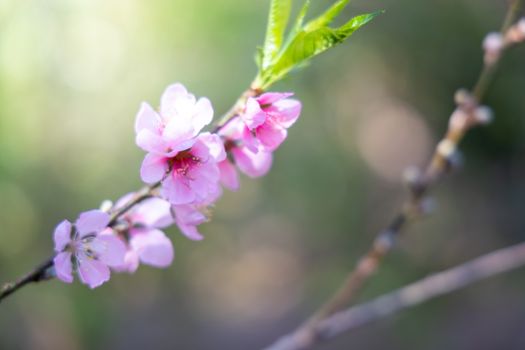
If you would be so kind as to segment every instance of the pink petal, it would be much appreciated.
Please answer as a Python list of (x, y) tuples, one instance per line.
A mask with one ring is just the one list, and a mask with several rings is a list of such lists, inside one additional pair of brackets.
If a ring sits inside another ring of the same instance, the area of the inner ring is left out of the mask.
[(261, 110), (259, 103), (256, 99), (252, 98), (248, 98), (246, 102), (245, 112), (240, 115), (242, 119), (248, 128), (252, 130), (261, 125), (265, 122), (267, 117), (265, 112)]
[(145, 157), (142, 163), (140, 171), (141, 180), (147, 183), (154, 183), (159, 181), (163, 178), (166, 173), (168, 169), (167, 158), (152, 153), (148, 153)]
[(223, 160), (226, 158), (226, 154), (223, 142), (220, 136), (216, 134), (212, 134), (208, 132), (199, 135), (198, 140), (202, 142), (208, 149), (209, 154), (218, 162)]
[(62, 252), (67, 245), (71, 240), (71, 223), (67, 220), (63, 220), (55, 229), (54, 234), (54, 238), (55, 250), (57, 253)]
[(258, 102), (261, 106), (269, 105), (274, 103), (280, 100), (284, 99), (293, 95), (293, 93), (289, 92), (280, 93), (278, 92), (268, 92), (270, 93), (265, 93), (261, 95), (256, 98)]
[(156, 227), (160, 228), (169, 226), (173, 223), (173, 219), (171, 213), (171, 205), (166, 200), (159, 198), (151, 198), (144, 201), (136, 207), (132, 215), (133, 220), (139, 223), (148, 227)]
[(191, 142), (191, 140), (195, 135), (194, 129), (191, 118), (177, 118), (172, 119), (167, 122), (162, 134), (163, 140), (168, 143), (171, 147), (175, 147), (179, 150), (185, 149), (178, 145), (186, 145), (187, 142)]
[(174, 106), (175, 101), (180, 100), (178, 99), (185, 98), (188, 94), (186, 89), (181, 83), (177, 83), (169, 86), (165, 89), (161, 98), (161, 103), (160, 112), (163, 118), (172, 118), (176, 113)]
[(162, 194), (171, 204), (175, 205), (191, 203), (195, 200), (195, 194), (192, 190), (189, 183), (191, 181), (172, 172), (162, 183), (162, 189), (161, 187)]
[(182, 205), (178, 206), (173, 206), (173, 209), (177, 223), (180, 224), (195, 226), (207, 221), (207, 217), (201, 212), (193, 205)]
[(287, 128), (291, 127), (296, 121), (300, 115), (302, 106), (300, 102), (296, 100), (292, 99), (285, 99), (277, 102), (267, 109), (269, 110), (265, 111), (271, 116), (271, 120), (282, 127)]
[(269, 170), (271, 166), (273, 158), (271, 152), (259, 151), (258, 153), (254, 153), (247, 149), (243, 147), (241, 148), (233, 148), (232, 151), (236, 164), (243, 173), (251, 177), (259, 177), (265, 175)]
[(237, 191), (239, 188), (239, 177), (237, 172), (233, 164), (227, 159), (226, 159), (219, 163), (218, 164), (220, 172), (220, 180), (223, 185), (227, 188), (233, 191)]
[(181, 224), (177, 223), (177, 225), (182, 233), (188, 238), (191, 240), (196, 241), (201, 241), (199, 240), (205, 239), (204, 238), (197, 229), (197, 227), (196, 226)]
[(192, 119), (195, 136), (199, 133), (203, 127), (207, 125), (212, 121), (213, 117), (213, 109), (210, 101), (206, 98), (200, 98), (194, 106)]
[(257, 138), (261, 143), (265, 150), (269, 151), (273, 151), (286, 139), (287, 135), (287, 131), (283, 128), (269, 121), (257, 128), (256, 135)]
[(72, 254), (69, 252), (63, 252), (56, 255), (53, 260), (55, 270), (57, 278), (64, 282), (68, 283), (72, 283), (73, 279), (72, 272), (72, 265), (71, 260)]
[(169, 147), (168, 143), (164, 140), (160, 134), (151, 131), (147, 129), (141, 129), (136, 136), (136, 143), (139, 147), (147, 152), (151, 152), (159, 154), (163, 154), (169, 152)]
[(92, 289), (97, 287), (101, 285), (105, 282), (109, 280), (110, 276), (110, 271), (108, 267), (102, 262), (91, 258), (80, 252), (76, 256), (78, 263), (78, 273), (80, 278), (82, 282), (88, 285)]
[(243, 146), (247, 148), (254, 153), (257, 153), (259, 149), (260, 145), (260, 143), (258, 139), (254, 136), (253, 132), (246, 127), (244, 127), (242, 134), (242, 138), (241, 138)]
[(81, 213), (75, 224), (81, 238), (82, 237), (90, 233), (97, 233), (107, 227), (110, 220), (110, 218), (108, 214), (100, 210), (92, 210)]
[(206, 200), (210, 193), (214, 193), (217, 191), (216, 188), (219, 187), (220, 173), (219, 169), (216, 163), (209, 161), (191, 169), (190, 173), (188, 175), (192, 180), (189, 182), (192, 192), (194, 192), (196, 201), (202, 202)]
[(171, 242), (161, 230), (150, 230), (149, 231), (140, 233), (133, 235), (130, 241), (130, 245), (137, 253), (142, 263), (157, 267), (167, 267), (172, 263), (174, 255), (173, 247)]
[(151, 131), (153, 133), (157, 133), (161, 126), (161, 121), (160, 117), (153, 109), (149, 104), (143, 102), (138, 113), (136, 117), (135, 126), (135, 131), (137, 134), (143, 129)]
[(207, 162), (210, 157), (210, 150), (200, 137), (199, 137), (191, 149), (191, 154), (199, 159), (200, 162)]
[(101, 234), (96, 237), (90, 244), (90, 248), (97, 254), (97, 258), (104, 263), (109, 266), (118, 266), (123, 264), (125, 255), (127, 250), (125, 245), (123, 241), (114, 234)]

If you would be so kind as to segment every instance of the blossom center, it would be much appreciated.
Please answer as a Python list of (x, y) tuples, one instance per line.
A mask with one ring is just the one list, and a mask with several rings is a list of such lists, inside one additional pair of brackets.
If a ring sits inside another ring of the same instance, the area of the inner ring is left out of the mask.
[(171, 169), (179, 175), (186, 176), (191, 169), (201, 163), (200, 157), (197, 157), (191, 153), (191, 149), (188, 149), (177, 153), (174, 157), (169, 159), (168, 162)]

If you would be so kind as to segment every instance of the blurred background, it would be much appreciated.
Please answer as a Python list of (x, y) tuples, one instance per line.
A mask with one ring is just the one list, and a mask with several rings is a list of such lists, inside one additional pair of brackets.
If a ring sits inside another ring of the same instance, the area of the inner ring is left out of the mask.
[[(342, 17), (383, 9), (387, 11), (339, 47), (315, 59), (311, 65), (274, 87), (277, 91), (294, 91), (305, 107), (298, 123), (291, 129), (286, 143), (277, 151), (271, 174), (258, 180), (243, 178), (240, 192), (225, 194), (216, 207), (212, 221), (204, 226), (205, 241), (189, 242), (174, 228), (169, 229), (177, 254), (172, 268), (160, 270), (142, 266), (135, 275), (114, 274), (109, 284), (92, 291), (79, 283), (68, 285), (54, 281), (26, 287), (0, 305), (0, 349), (258, 349), (294, 327), (334, 291), (376, 234), (395, 213), (406, 195), (400, 177), (406, 165), (424, 165), (448, 121), (456, 88), (472, 86), (481, 67), (481, 41), (487, 32), (499, 29), (507, 3), (500, 0), (398, 0), (394, 1), (354, 0)], [(134, 145), (133, 121), (141, 100), (156, 105), (165, 86), (179, 80), (193, 93), (211, 98), (217, 115), (223, 114), (256, 74), (253, 51), (263, 40), (269, 1), (101, 0), (0, 0), (0, 283), (20, 276), (51, 254), (53, 227), (64, 218), (74, 220), (79, 212), (99, 206), (103, 199), (114, 199), (141, 186), (138, 170), (144, 153)], [(525, 239), (525, 47), (509, 51), (486, 100), (497, 115), (492, 125), (472, 131), (462, 146), (464, 166), (435, 189), (436, 213), (411, 227), (361, 296), (362, 301), (484, 253)], [(525, 270), (490, 279), (348, 334), (320, 349), (525, 349)], [(315, 0), (311, 9), (314, 14), (333, 1)]]

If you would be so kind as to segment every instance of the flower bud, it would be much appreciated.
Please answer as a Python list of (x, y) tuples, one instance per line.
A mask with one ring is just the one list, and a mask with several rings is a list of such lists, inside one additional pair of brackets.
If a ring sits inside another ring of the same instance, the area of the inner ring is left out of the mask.
[(491, 109), (489, 107), (485, 106), (479, 106), (474, 112), (474, 116), (476, 120), (479, 124), (486, 125), (492, 122), (493, 118), (493, 113)]
[(499, 59), (501, 52), (504, 47), (504, 39), (501, 33), (496, 32), (492, 32), (487, 35), (483, 41), (482, 46), (485, 52), (484, 59), (484, 63), (487, 65), (491, 65), (495, 63)]

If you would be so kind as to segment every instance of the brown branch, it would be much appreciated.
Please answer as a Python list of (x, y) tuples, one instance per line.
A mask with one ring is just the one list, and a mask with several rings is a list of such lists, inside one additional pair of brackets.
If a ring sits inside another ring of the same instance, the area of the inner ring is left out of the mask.
[[(452, 268), (429, 276), (401, 288), (378, 297), (372, 300), (337, 313), (315, 325), (316, 335), (315, 342), (326, 341), (344, 333), (372, 322), (435, 298), (455, 291), (487, 278), (525, 266), (525, 241), (516, 245), (498, 250)], [(296, 350), (305, 349), (313, 345), (313, 339), (299, 333), (295, 333), (281, 339), (269, 349), (274, 350)]]
[[(54, 277), (52, 272), (50, 270), (53, 266), (54, 255), (36, 267), (30, 272), (16, 281), (5, 283), (0, 291), (0, 303), (7, 297), (26, 285), (34, 282), (38, 282), (51, 279)], [(134, 196), (123, 206), (111, 212), (110, 222), (108, 223), (108, 227), (112, 227), (118, 223), (118, 219), (135, 206), (135, 205), (152, 196), (154, 191), (160, 186), (160, 182), (149, 186), (147, 186), (136, 192)]]
[[(309, 344), (313, 344), (319, 335), (317, 334), (319, 322), (348, 306), (364, 286), (369, 278), (376, 272), (384, 257), (391, 249), (396, 238), (408, 224), (425, 213), (425, 202), (426, 195), (430, 188), (442, 178), (452, 167), (457, 148), (469, 129), (487, 121), (486, 108), (479, 105), (484, 96), (493, 77), (496, 67), (501, 55), (498, 55), (495, 60), (485, 63), (477, 81), (471, 93), (461, 90), (457, 92), (455, 98), (457, 107), (450, 117), (448, 128), (443, 138), (437, 145), (430, 162), (424, 171), (411, 174), (407, 180), (410, 190), (410, 195), (400, 211), (383, 231), (379, 233), (368, 252), (361, 258), (334, 295), (297, 329), (290, 338), (297, 339)], [(519, 41), (507, 39), (515, 28), (511, 25), (515, 20), (522, 0), (514, 0), (510, 7), (501, 30), (502, 35), (505, 39), (502, 51)], [(282, 349), (271, 346), (267, 349)]]

